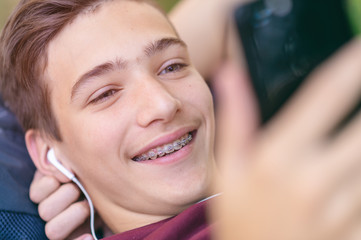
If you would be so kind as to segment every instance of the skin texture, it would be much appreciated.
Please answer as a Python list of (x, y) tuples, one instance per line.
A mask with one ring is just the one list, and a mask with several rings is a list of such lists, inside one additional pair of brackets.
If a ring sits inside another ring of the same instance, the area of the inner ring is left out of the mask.
[[(190, 63), (186, 48), (183, 44), (174, 43), (152, 51), (144, 51), (162, 39), (174, 39), (178, 42), (178, 37), (165, 17), (156, 9), (146, 4), (123, 1), (111, 1), (104, 4), (94, 12), (81, 15), (65, 28), (49, 45), (48, 64), (45, 74), (46, 83), (51, 91), (51, 104), (63, 138), (62, 142), (51, 141), (35, 130), (31, 130), (26, 133), (27, 146), (32, 157), (39, 169), (48, 174), (60, 174), (43, 157), (49, 147), (54, 148), (58, 159), (69, 169), (76, 174), (90, 194), (98, 212), (109, 227), (115, 233), (131, 229), (166, 218), (178, 213), (191, 204), (207, 196), (214, 171), (213, 147), (214, 130), (213, 107), (210, 91), (202, 78)], [(144, 147), (161, 139), (163, 143), (171, 142), (188, 132), (196, 130), (192, 143), (176, 153), (160, 161), (136, 163), (130, 159), (140, 153)], [(112, 69), (99, 76), (88, 78), (85, 83), (77, 84), (79, 77), (96, 66), (110, 62), (119, 63)], [(74, 86), (79, 86), (75, 92)]]
[[(329, 136), (335, 125), (353, 105), (359, 96), (361, 73), (360, 61), (361, 49), (360, 41), (356, 40), (312, 75), (309, 81), (287, 108), (264, 128), (256, 130), (257, 117), (246, 73), (239, 73), (239, 64), (224, 66), (217, 78), (216, 87), (218, 99), (217, 105), (220, 109), (219, 133), (218, 155), (222, 157), (220, 163), (224, 177), (217, 180), (224, 193), (212, 208), (215, 219), (223, 219), (216, 231), (216, 239), (233, 239), (270, 240), (270, 236), (278, 240), (291, 240), (306, 239), (323, 240), (338, 239), (357, 240), (361, 238), (360, 230), (360, 165), (359, 161), (360, 151), (359, 145), (361, 133), (360, 115), (353, 119), (348, 126), (336, 135)], [(55, 186), (49, 193), (57, 190)], [(71, 218), (63, 215), (63, 219)], [(41, 203), (49, 203), (45, 200)]]

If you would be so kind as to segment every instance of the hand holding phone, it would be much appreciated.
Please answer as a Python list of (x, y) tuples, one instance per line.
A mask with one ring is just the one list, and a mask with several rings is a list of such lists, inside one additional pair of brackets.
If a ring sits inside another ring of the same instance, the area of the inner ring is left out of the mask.
[[(361, 19), (355, 21), (355, 18), (361, 18), (361, 13), (355, 13), (349, 18), (347, 9), (357, 10), (357, 6), (360, 7), (360, 0), (273, 0), (260, 0), (241, 6), (235, 11), (235, 19), (238, 31), (244, 51), (253, 85), (260, 104), (262, 121), (266, 122), (275, 114), (309, 74), (322, 62), (353, 37), (353, 30), (357, 31)], [(354, 21), (353, 28), (350, 22), (350, 18)]]

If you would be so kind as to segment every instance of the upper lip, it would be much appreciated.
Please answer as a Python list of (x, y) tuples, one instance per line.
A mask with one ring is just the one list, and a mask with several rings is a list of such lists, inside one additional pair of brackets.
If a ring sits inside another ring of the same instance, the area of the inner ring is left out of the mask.
[(156, 147), (161, 146), (165, 144), (171, 143), (180, 138), (186, 134), (190, 132), (195, 130), (195, 128), (193, 127), (187, 127), (174, 131), (174, 132), (158, 138), (145, 146), (135, 153), (132, 158), (133, 158), (147, 152), (152, 149), (155, 149)]

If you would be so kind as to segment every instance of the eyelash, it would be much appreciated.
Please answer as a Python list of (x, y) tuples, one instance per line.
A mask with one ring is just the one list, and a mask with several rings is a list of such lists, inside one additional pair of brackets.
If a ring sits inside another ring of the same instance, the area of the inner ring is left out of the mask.
[[(159, 74), (159, 75), (164, 74), (172, 73), (181, 71), (184, 68), (188, 66), (188, 64), (182, 63), (173, 63), (175, 64), (171, 64), (165, 67)], [(172, 70), (168, 69), (171, 68), (172, 68)], [(166, 71), (168, 70), (168, 72), (164, 72)]]
[(118, 93), (118, 90), (114, 89), (110, 89), (106, 91), (101, 94), (89, 102), (89, 104), (95, 104), (105, 101), (109, 98), (113, 96), (117, 91)]
[[(114, 89), (109, 89), (98, 96), (89, 102), (89, 104), (95, 104), (100, 103), (105, 101), (109, 98), (113, 96), (114, 94), (118, 92), (118, 90)], [(166, 66), (159, 74), (159, 75), (164, 74), (173, 73), (181, 71), (184, 68), (188, 66), (188, 64), (182, 63), (176, 63)], [(171, 68), (173, 69), (170, 69)]]

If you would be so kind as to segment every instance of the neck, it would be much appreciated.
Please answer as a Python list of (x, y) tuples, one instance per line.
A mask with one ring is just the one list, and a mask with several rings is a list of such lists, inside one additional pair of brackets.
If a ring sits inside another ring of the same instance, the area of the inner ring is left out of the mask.
[(104, 222), (114, 234), (121, 233), (130, 230), (134, 229), (154, 223), (172, 217), (176, 215), (190, 206), (191, 204), (184, 206), (180, 206), (175, 210), (173, 209), (168, 211), (165, 209), (164, 213), (168, 212), (170, 214), (157, 214), (149, 213), (137, 212), (131, 209), (127, 209), (122, 207), (115, 203), (107, 200), (106, 199), (94, 198), (93, 202), (97, 209), (97, 211)]

